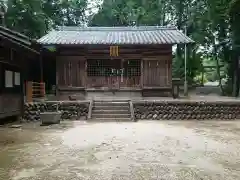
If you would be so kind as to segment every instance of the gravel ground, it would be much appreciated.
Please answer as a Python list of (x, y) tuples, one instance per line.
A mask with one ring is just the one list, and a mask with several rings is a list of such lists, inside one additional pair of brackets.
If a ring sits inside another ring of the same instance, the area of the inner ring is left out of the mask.
[(136, 123), (114, 123), (116, 122), (106, 123), (64, 122), (60, 125), (56, 125), (49, 127), (40, 127), (37, 123), (25, 124), (20, 128), (16, 128), (0, 127), (0, 179), (25, 180), (78, 180), (82, 179), (97, 180), (145, 180), (149, 179), (168, 180), (236, 180), (240, 179), (240, 122), (236, 121), (227, 122), (213, 121), (140, 121)]

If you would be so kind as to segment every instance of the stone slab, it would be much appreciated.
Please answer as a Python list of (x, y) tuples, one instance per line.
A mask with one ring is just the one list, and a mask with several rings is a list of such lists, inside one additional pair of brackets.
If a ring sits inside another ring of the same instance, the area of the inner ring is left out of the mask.
[(42, 124), (59, 124), (61, 119), (61, 112), (43, 112), (45, 113), (41, 113), (40, 116), (40, 117)]

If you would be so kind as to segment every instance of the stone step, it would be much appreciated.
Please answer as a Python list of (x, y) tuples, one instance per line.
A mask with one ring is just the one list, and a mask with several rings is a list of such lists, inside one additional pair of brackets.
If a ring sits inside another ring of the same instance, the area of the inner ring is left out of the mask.
[(93, 102), (107, 103), (127, 103), (130, 101), (128, 100), (96, 100)]
[(106, 101), (102, 100), (104, 101), (94, 101), (93, 105), (92, 114), (92, 120), (101, 121), (130, 121), (131, 119), (129, 104), (129, 102), (127, 101)]
[(89, 121), (93, 121), (94, 122), (95, 121), (100, 122), (98, 121), (103, 122), (128, 122), (132, 120), (129, 118), (93, 118)]
[(129, 103), (127, 102), (94, 102), (93, 106), (95, 107), (98, 106), (121, 106), (121, 107), (123, 106), (126, 107), (124, 106), (128, 107), (129, 105)]
[(112, 109), (108, 110), (110, 109), (104, 110), (95, 110), (95, 108), (92, 112), (92, 114), (130, 114), (130, 112), (127, 108), (126, 110), (118, 109), (110, 110)]
[(129, 107), (127, 106), (95, 106), (94, 105), (93, 110), (129, 110)]
[(114, 118), (112, 119), (119, 118), (129, 118), (132, 116), (129, 114), (97, 114), (93, 113), (92, 116), (93, 120), (95, 118)]

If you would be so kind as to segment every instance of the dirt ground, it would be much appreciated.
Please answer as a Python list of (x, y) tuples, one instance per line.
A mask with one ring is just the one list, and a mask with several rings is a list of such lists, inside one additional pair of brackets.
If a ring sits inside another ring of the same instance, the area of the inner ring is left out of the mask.
[(32, 124), (24, 124), (22, 128), (14, 128), (0, 127), (0, 179), (5, 180), (9, 179), (16, 180), (79, 180), (83, 179), (96, 180), (151, 180), (240, 180), (240, 121), (231, 122), (213, 121), (190, 121), (138, 121), (140, 122), (118, 123), (115, 122), (107, 123), (64, 122), (60, 125), (56, 125), (49, 127), (40, 127), (38, 123)]

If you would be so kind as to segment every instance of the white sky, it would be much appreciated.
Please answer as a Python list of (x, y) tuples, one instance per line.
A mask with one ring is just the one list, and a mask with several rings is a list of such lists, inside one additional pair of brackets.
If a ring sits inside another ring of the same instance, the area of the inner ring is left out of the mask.
[(89, 9), (85, 12), (87, 16), (92, 15), (90, 14), (94, 14), (98, 12), (98, 10), (97, 6), (102, 4), (103, 2), (103, 0), (88, 0), (88, 5), (87, 9)]

